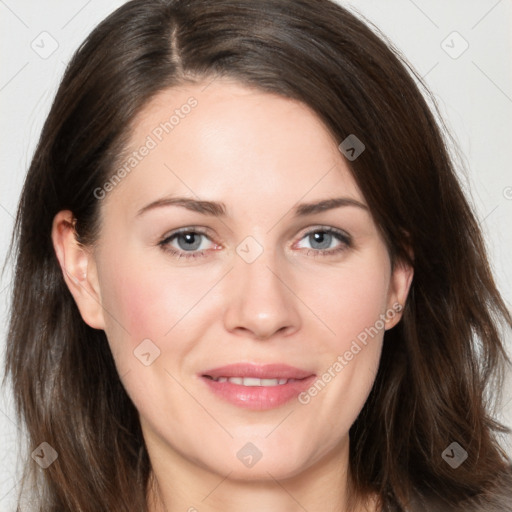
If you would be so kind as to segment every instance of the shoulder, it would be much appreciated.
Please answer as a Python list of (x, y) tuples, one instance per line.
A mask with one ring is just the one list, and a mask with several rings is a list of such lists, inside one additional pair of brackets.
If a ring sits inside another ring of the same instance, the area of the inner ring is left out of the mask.
[(508, 473), (498, 476), (498, 474), (494, 485), (488, 492), (483, 494), (475, 499), (469, 502), (473, 508), (467, 508), (468, 512), (512, 512), (512, 466)]
[(406, 512), (512, 512), (512, 465), (509, 471), (501, 475), (496, 475), (496, 480), (489, 489), (474, 497), (463, 501), (457, 505), (450, 508), (439, 498), (418, 493), (413, 500), (410, 507)]

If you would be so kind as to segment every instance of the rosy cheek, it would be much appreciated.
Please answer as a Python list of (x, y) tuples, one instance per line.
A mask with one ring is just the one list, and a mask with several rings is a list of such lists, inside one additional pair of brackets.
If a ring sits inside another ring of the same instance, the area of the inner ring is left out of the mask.
[[(185, 273), (175, 272), (166, 267), (147, 266), (142, 268), (134, 262), (123, 264), (126, 269), (138, 269), (137, 271), (125, 270), (118, 266), (111, 275), (110, 284), (114, 291), (110, 301), (112, 309), (119, 316), (119, 320), (128, 332), (132, 343), (137, 343), (146, 338), (152, 339), (157, 343), (164, 343), (166, 336), (174, 326), (180, 322), (191, 308), (195, 305), (207, 289), (201, 276), (195, 276), (194, 279), (185, 278)], [(125, 337), (129, 335), (125, 332), (121, 334)]]
[(118, 291), (118, 302), (126, 328), (134, 342), (144, 338), (156, 339), (162, 337), (172, 325), (173, 313), (176, 308), (176, 302), (179, 295), (169, 286), (164, 285), (161, 280), (155, 280), (153, 275), (146, 275), (142, 272), (133, 275), (123, 281), (122, 287)]
[[(151, 331), (151, 314), (152, 304), (158, 303), (159, 297), (155, 297), (155, 293), (159, 293), (159, 289), (154, 289), (150, 286), (144, 270), (140, 269), (136, 262), (131, 262), (118, 257), (105, 262), (101, 269), (100, 276), (100, 282), (102, 290), (102, 300), (106, 313), (107, 334), (112, 342), (125, 346), (128, 341), (136, 344), (145, 338), (149, 338), (154, 335)], [(159, 316), (153, 314), (153, 319)]]
[(336, 332), (336, 347), (338, 351), (347, 349), (353, 340), (367, 329), (375, 325), (384, 309), (388, 282), (384, 272), (377, 272), (370, 270), (363, 273), (355, 271), (348, 273), (336, 281), (334, 286), (330, 287), (331, 292), (335, 289), (339, 290), (337, 294), (338, 301), (329, 301), (332, 305), (329, 310), (333, 330)]

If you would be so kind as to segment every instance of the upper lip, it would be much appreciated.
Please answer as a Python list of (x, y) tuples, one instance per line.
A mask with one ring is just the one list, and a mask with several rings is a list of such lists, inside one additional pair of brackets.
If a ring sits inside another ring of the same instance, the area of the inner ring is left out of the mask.
[(224, 377), (243, 377), (265, 379), (274, 379), (278, 378), (295, 379), (302, 379), (314, 375), (312, 372), (284, 364), (265, 364), (243, 363), (237, 363), (215, 368), (202, 372), (202, 376), (207, 376), (215, 378)]

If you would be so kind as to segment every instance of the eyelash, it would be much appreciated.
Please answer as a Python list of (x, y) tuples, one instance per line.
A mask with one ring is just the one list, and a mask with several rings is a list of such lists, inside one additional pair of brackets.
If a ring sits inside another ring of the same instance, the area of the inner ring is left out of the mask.
[[(331, 256), (339, 254), (352, 246), (352, 240), (350, 236), (342, 231), (331, 227), (318, 227), (305, 233), (300, 239), (301, 240), (316, 233), (323, 233), (331, 235), (339, 241), (341, 245), (335, 249), (323, 250), (307, 248), (306, 254), (314, 257), (321, 256)], [(199, 228), (190, 227), (178, 230), (166, 236), (158, 244), (162, 249), (178, 259), (184, 258), (187, 259), (207, 256), (206, 255), (207, 250), (203, 250), (195, 252), (181, 251), (172, 248), (169, 244), (180, 235), (189, 234), (201, 235), (208, 238), (207, 233)]]

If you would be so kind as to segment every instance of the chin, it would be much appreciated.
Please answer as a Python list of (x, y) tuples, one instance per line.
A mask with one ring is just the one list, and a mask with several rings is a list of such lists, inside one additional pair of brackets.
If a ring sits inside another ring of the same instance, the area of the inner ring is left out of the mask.
[[(295, 477), (315, 463), (320, 457), (321, 446), (316, 450), (312, 450), (310, 446), (306, 453), (303, 448), (309, 445), (299, 442), (299, 447), (293, 446), (289, 443), (279, 442), (272, 443), (267, 439), (254, 439), (243, 441), (237, 439), (229, 449), (231, 455), (227, 457), (219, 457), (205, 462), (209, 470), (224, 476), (229, 475), (229, 480), (254, 481), (284, 480)], [(220, 454), (212, 453), (213, 457)]]
[(290, 464), (285, 455), (282, 457), (272, 457), (265, 461), (262, 459), (251, 468), (245, 467), (241, 464), (235, 464), (232, 466), (225, 466), (226, 472), (220, 473), (224, 475), (229, 474), (229, 479), (236, 481), (266, 482), (276, 480), (280, 481), (295, 477), (308, 468), (305, 464)]

